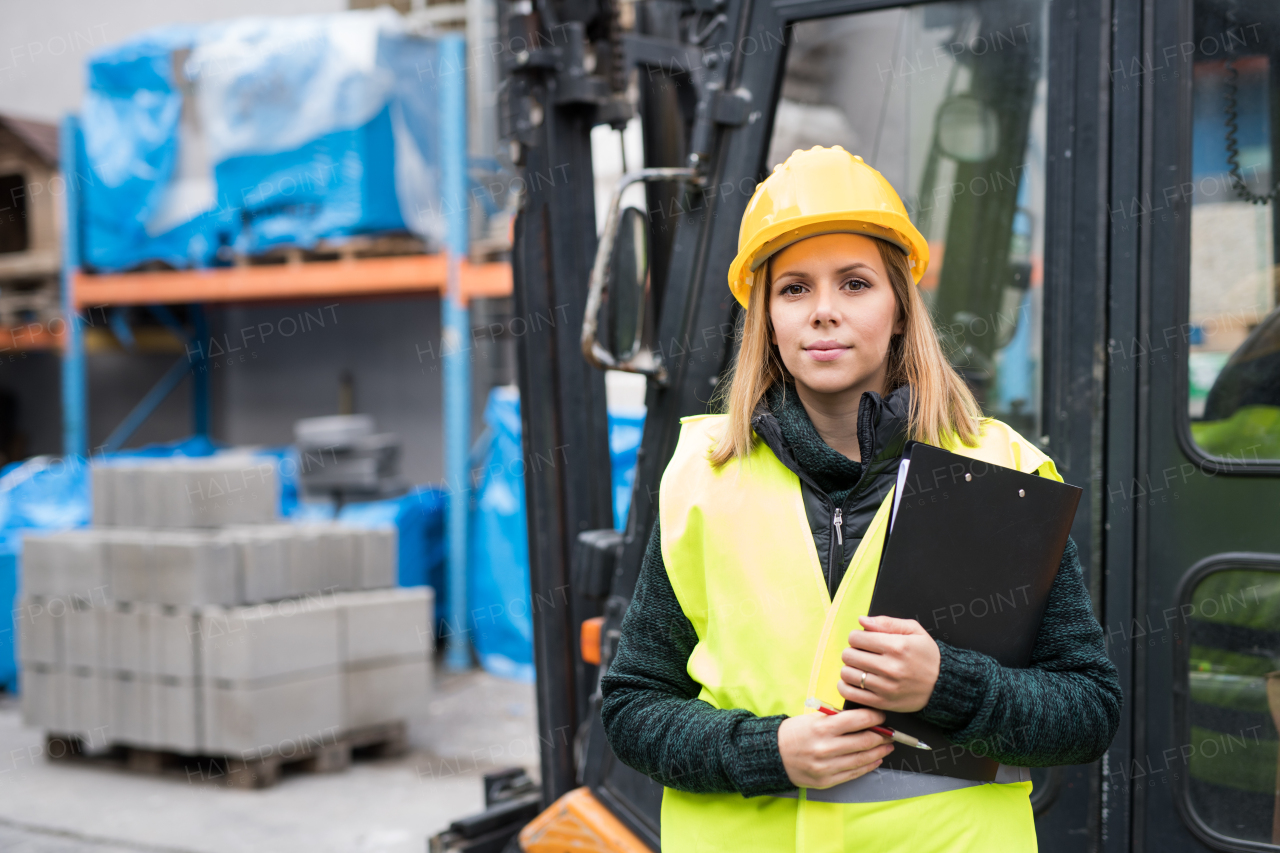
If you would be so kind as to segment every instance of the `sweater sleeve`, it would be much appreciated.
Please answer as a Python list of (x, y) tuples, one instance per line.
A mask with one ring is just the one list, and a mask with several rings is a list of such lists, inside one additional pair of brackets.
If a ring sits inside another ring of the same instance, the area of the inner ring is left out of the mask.
[(1106, 751), (1118, 727), (1123, 699), (1115, 666), (1107, 657), (1102, 629), (1095, 619), (1074, 542), (1069, 539), (1051, 592), (1028, 669), (1004, 668), (989, 656), (938, 642), (941, 658), (939, 677), (929, 701), (919, 715), (944, 730), (952, 741), (1012, 766), (1044, 766), (1085, 764), (1096, 760)]
[(758, 717), (743, 709), (719, 709), (698, 698), (701, 687), (687, 672), (687, 662), (698, 640), (695, 629), (682, 610), (668, 578), (661, 552), (659, 526), (655, 523), (630, 605), (623, 620), (615, 655), (602, 682), (602, 720), (611, 747), (618, 759), (666, 786), (693, 793), (739, 793), (746, 797), (794, 790), (781, 759), (776, 732), (786, 716)]

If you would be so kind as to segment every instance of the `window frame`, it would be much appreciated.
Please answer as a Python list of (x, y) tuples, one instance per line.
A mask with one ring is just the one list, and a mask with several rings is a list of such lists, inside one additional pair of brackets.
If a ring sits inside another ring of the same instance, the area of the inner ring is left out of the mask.
[[(1189, 606), (1196, 587), (1209, 576), (1224, 571), (1269, 571), (1280, 575), (1280, 554), (1249, 552), (1226, 552), (1207, 557), (1194, 564), (1179, 581), (1174, 597), (1177, 607)], [(1198, 839), (1211, 848), (1232, 853), (1256, 853), (1280, 851), (1280, 844), (1250, 841), (1226, 836), (1214, 829), (1199, 815), (1191, 798), (1188, 764), (1177, 765), (1183, 769), (1174, 781), (1175, 794), (1174, 799), (1183, 821)], [(1191, 642), (1179, 643), (1179, 650), (1173, 654), (1173, 703), (1174, 731), (1179, 743), (1190, 743), (1190, 720), (1189, 709), (1190, 691), (1189, 672)]]

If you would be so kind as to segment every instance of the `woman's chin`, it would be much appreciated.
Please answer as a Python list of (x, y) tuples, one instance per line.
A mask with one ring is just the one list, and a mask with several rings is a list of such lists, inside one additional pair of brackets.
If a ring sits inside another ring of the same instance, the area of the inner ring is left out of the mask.
[(842, 370), (838, 376), (836, 371), (805, 371), (805, 375), (792, 374), (796, 381), (811, 393), (824, 396), (837, 396), (857, 390), (863, 383), (860, 377), (850, 377)]

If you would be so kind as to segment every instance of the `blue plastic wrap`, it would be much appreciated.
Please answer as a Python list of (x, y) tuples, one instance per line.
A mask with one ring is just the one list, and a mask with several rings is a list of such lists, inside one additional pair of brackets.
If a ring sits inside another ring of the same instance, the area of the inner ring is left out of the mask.
[(5, 605), (0, 613), (0, 689), (12, 693), (18, 693), (18, 669), (17, 665), (13, 616), (17, 589), (17, 554), (6, 546), (0, 546), (0, 602)]
[[(501, 676), (529, 682), (534, 679), (531, 611), (534, 607), (561, 606), (568, 604), (564, 590), (543, 590), (533, 599), (530, 594), (524, 470), (518, 390), (510, 387), (492, 389), (485, 411), (486, 431), (473, 455), (482, 474), (473, 505), (470, 529), (468, 602), (473, 644), (484, 669)], [(609, 433), (615, 526), (620, 529), (625, 525), (636, 469), (637, 453), (643, 429), (644, 410), (609, 412)]]
[(492, 388), (485, 410), (486, 431), (481, 480), (474, 500), (469, 536), (468, 606), (471, 618), (471, 640), (483, 668), (497, 675), (526, 682), (534, 681), (530, 584), (523, 458), (518, 390), (512, 387)]
[(444, 238), (439, 193), (437, 126), (437, 41), (407, 34), (401, 17), (386, 8), (329, 15), (247, 19), (153, 30), (91, 56), (82, 119), (84, 258), (94, 268), (120, 271), (155, 259), (180, 268), (213, 265), (225, 246), (250, 255), (278, 244), (304, 246), (361, 234), (408, 229), (436, 245)]
[(625, 528), (631, 501), (646, 410), (642, 407), (634, 409), (612, 409), (608, 411), (608, 418), (613, 494), (614, 526), (619, 532)]

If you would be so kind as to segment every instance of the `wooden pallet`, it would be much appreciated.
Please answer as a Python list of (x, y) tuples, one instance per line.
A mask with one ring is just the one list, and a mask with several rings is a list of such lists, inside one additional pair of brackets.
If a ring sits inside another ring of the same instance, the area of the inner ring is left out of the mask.
[(383, 758), (404, 754), (408, 749), (407, 725), (404, 720), (346, 731), (331, 740), (323, 738), (317, 743), (302, 741), (290, 744), (290, 753), (248, 758), (236, 756), (197, 755), (114, 744), (104, 750), (90, 751), (80, 737), (53, 733), (46, 734), (45, 755), (52, 761), (107, 767), (238, 789), (266, 788), (277, 784), (285, 773), (325, 773), (340, 772), (350, 766), (353, 758)]
[(285, 264), (298, 264), (317, 261), (350, 260), (378, 257), (391, 257), (426, 253), (428, 246), (419, 238), (410, 234), (385, 234), (374, 236), (358, 236), (339, 241), (321, 241), (313, 248), (303, 248), (292, 246), (280, 246), (255, 255), (235, 255), (235, 266), (255, 266)]

